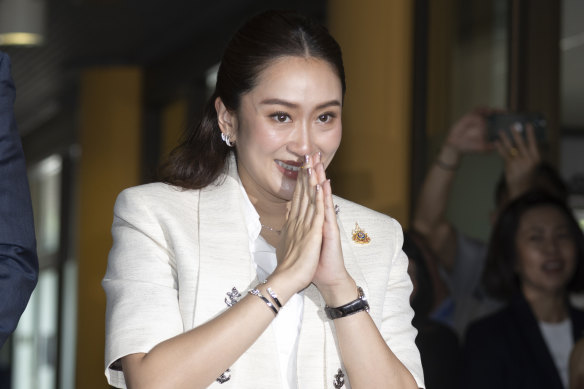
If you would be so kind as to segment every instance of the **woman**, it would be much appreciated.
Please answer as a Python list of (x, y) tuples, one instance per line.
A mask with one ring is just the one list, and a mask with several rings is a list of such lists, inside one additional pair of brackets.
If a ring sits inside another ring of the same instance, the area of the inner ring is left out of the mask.
[(520, 388), (541, 389), (568, 388), (568, 363), (571, 349), (584, 330), (584, 313), (569, 304), (569, 292), (584, 289), (584, 237), (571, 211), (563, 201), (555, 197), (537, 192), (530, 192), (511, 202), (501, 213), (494, 228), (490, 242), (484, 276), (484, 283), (489, 293), (509, 303), (504, 309), (472, 324), (467, 333), (465, 345), (465, 367), (463, 387), (482, 388)]
[(108, 299), (106, 335), (106, 375), (113, 386), (143, 388), (200, 388), (207, 387), (260, 388), (423, 387), (423, 378), (408, 299), (412, 287), (407, 272), (407, 259), (401, 250), (402, 232), (395, 220), (333, 196), (325, 172), (341, 141), (341, 114), (345, 85), (340, 47), (322, 26), (295, 14), (269, 11), (253, 18), (233, 36), (222, 58), (215, 89), (200, 124), (189, 132), (164, 169), (163, 182), (124, 190), (117, 200), (112, 231), (114, 240), (103, 285)]

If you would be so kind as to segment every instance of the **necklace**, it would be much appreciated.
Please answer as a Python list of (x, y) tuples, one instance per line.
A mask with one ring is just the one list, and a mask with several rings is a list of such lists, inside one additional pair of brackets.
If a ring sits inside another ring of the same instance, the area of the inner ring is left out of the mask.
[(278, 230), (269, 226), (262, 224), (261, 223), (261, 227), (268, 230), (273, 232), (277, 234), (280, 234), (281, 232), (281, 230)]

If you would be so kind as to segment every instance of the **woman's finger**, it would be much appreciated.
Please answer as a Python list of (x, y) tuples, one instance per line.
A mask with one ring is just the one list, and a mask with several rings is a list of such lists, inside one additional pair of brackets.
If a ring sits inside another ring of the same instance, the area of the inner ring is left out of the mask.
[(506, 132), (502, 131), (499, 131), (499, 139), (501, 143), (504, 147), (505, 149), (509, 149), (513, 147), (513, 145), (512, 141), (509, 137)]
[(505, 160), (506, 160), (508, 156), (504, 147), (501, 141), (499, 140), (495, 140), (493, 143), (499, 155)]
[(528, 155), (528, 152), (525, 139), (523, 133), (526, 130), (521, 123), (515, 123), (512, 128), (512, 135), (515, 146), (518, 151), (518, 156), (524, 156)]
[(506, 160), (510, 160), (516, 157), (518, 153), (518, 149), (514, 146), (513, 142), (505, 132), (501, 131), (499, 133), (499, 138), (503, 151)]
[(305, 160), (305, 163), (301, 169), (299, 175), (297, 182), (297, 186), (300, 186), (300, 195), (298, 209), (297, 220), (299, 223), (303, 223), (306, 214), (307, 208), (310, 203), (310, 199), (308, 190), (309, 182), (308, 184), (309, 177), (312, 173), (312, 169), (308, 156)]
[(323, 185), (324, 209), (325, 227), (327, 227), (326, 231), (338, 231), (337, 221), (336, 216), (332, 194), (332, 188), (331, 184), (330, 179), (327, 179)]
[(312, 233), (321, 233), (322, 235), (323, 228), (322, 228), (325, 217), (324, 215), (325, 211), (323, 187), (319, 183), (315, 187), (315, 197), (314, 216), (312, 219)]
[(316, 153), (315, 156), (315, 170), (317, 182), (322, 186), (326, 180), (326, 174), (325, 170), (324, 165), (322, 162), (320, 153)]
[(318, 164), (315, 159), (315, 155), (313, 155), (310, 159), (311, 167), (310, 174), (308, 178), (308, 182), (307, 191), (312, 204), (314, 204), (316, 196), (315, 186), (320, 182), (318, 181), (317, 166)]
[(302, 167), (299, 172), (297, 177), (297, 181), (293, 195), (290, 209), (288, 215), (287, 222), (291, 220), (295, 220), (298, 216), (301, 199), (303, 187), (300, 183), (302, 179)]
[(529, 122), (526, 127), (527, 143), (527, 149), (529, 154), (533, 159), (538, 160), (540, 159), (538, 146), (536, 137), (535, 136), (535, 131), (533, 125)]

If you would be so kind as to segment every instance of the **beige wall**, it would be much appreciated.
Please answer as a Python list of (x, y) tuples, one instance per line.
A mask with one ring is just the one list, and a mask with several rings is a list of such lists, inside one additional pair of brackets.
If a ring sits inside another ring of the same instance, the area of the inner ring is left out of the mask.
[(328, 2), (328, 24), (332, 34), (339, 42), (343, 51), (347, 81), (347, 92), (343, 114), (343, 141), (331, 168), (333, 189), (337, 194), (382, 212), (390, 214), (404, 225), (408, 224), (410, 196), (410, 133), (411, 123), (413, 2), (409, 0), (380, 1), (370, 0), (360, 1), (341, 0)]
[(78, 322), (76, 387), (85, 389), (108, 388), (104, 375), (105, 309), (105, 295), (100, 283), (105, 273), (108, 252), (112, 244), (110, 230), (113, 217), (113, 208), (116, 195), (124, 188), (139, 183), (141, 100), (141, 69), (129, 67), (111, 67), (84, 71), (81, 80), (81, 112), (79, 120), (82, 152), (79, 175), (80, 188), (79, 219)]

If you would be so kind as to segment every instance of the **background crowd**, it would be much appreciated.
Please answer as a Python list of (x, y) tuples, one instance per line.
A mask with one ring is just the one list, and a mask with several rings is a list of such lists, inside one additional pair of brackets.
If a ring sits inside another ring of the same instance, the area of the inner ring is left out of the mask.
[[(515, 126), (510, 133), (502, 132), (494, 143), (488, 140), (488, 116), (497, 111), (481, 108), (468, 113), (453, 125), (434, 163), (428, 172), (415, 211), (412, 229), (407, 232), (404, 250), (408, 255), (416, 292), (412, 296), (412, 304), (416, 313), (415, 324), (419, 331), (417, 341), (422, 357), (427, 385), (431, 388), (496, 388), (580, 388), (582, 371), (581, 352), (584, 327), (584, 312), (573, 306), (570, 299), (571, 293), (584, 291), (584, 238), (580, 227), (567, 203), (568, 189), (555, 168), (540, 157), (538, 141), (531, 126)], [(482, 242), (467, 236), (446, 218), (446, 207), (457, 168), (465, 154), (497, 152), (503, 160), (504, 170), (493, 192), (494, 209), (490, 217), (492, 231), (488, 242)]]

